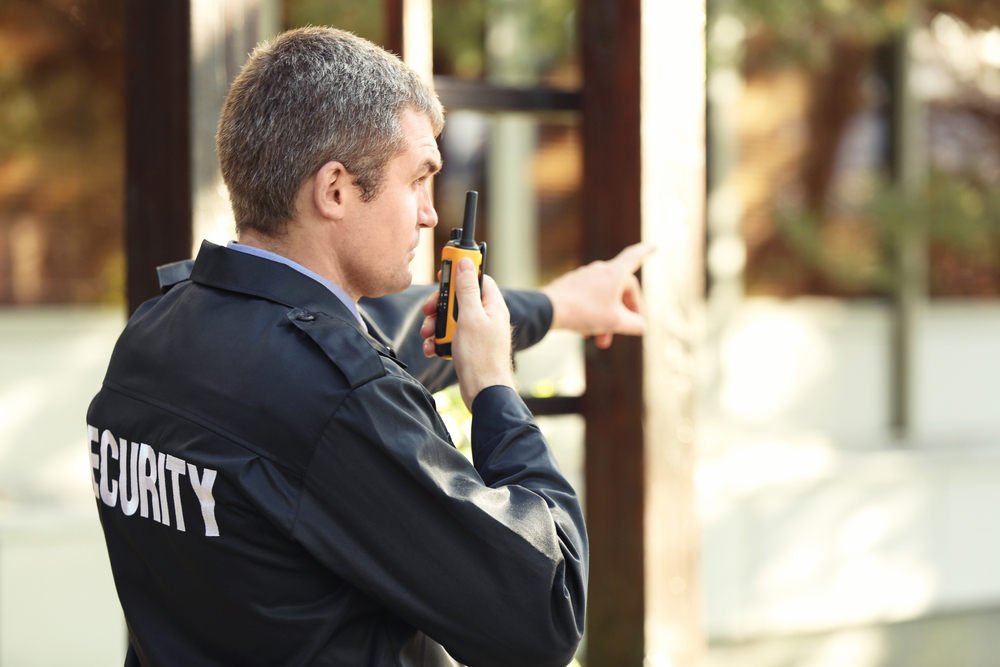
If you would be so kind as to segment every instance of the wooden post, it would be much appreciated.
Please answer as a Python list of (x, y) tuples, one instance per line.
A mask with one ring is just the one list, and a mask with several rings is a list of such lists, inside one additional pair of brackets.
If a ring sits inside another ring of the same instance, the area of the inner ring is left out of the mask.
[[(583, 402), (586, 421), (585, 456), (586, 506), (591, 555), (588, 607), (587, 667), (639, 667), (644, 658), (645, 579), (644, 574), (644, 501), (643, 357), (641, 339), (618, 337), (610, 349), (601, 352), (590, 342), (586, 347), (586, 392)], [(605, 259), (641, 238), (640, 29), (641, 0), (583, 0), (581, 7), (584, 82), (582, 127), (584, 150), (584, 260)]]
[(618, 338), (607, 352), (587, 347), (586, 438), (586, 490), (591, 559), (587, 665), (593, 667), (656, 665), (695, 666), (703, 654), (697, 569), (698, 540), (693, 491), (694, 431), (693, 353), (696, 325), (703, 299), (704, 105), (704, 4), (682, 0), (582, 0), (584, 181), (584, 243), (586, 259), (607, 258), (629, 244), (645, 239), (658, 244), (659, 252), (647, 262), (643, 274), (649, 329), (644, 339)]
[(130, 315), (144, 301), (160, 293), (155, 266), (188, 257), (190, 253), (192, 208), (190, 134), (190, 0), (163, 2), (152, 0), (136, 0), (125, 4), (126, 174), (127, 303)]
[[(424, 78), (429, 84), (433, 85), (432, 16), (432, 7), (431, 0), (384, 0), (385, 22), (385, 31), (384, 48), (398, 55)], [(415, 257), (411, 265), (415, 283), (433, 283), (436, 271), (436, 259), (434, 255), (434, 235), (432, 229), (422, 229), (420, 235), (420, 240)]]
[(645, 612), (645, 661), (649, 667), (693, 667), (701, 663), (704, 653), (699, 576), (699, 549), (694, 482), (696, 391), (695, 355), (704, 308), (704, 243), (706, 142), (705, 137), (705, 3), (699, 0), (645, 0), (643, 4), (642, 39), (642, 240), (656, 244), (658, 252), (647, 261), (643, 272), (648, 325), (644, 341), (645, 459)]
[(402, 56), (404, 44), (404, 0), (384, 0), (384, 18), (385, 26), (383, 47), (399, 56)]

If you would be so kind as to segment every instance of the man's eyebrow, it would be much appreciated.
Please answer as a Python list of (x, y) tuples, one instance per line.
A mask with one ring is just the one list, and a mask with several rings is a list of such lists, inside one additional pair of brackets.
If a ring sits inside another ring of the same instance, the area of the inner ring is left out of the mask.
[(418, 171), (418, 173), (432, 175), (438, 172), (442, 169), (442, 164), (440, 160), (428, 158), (421, 166)]

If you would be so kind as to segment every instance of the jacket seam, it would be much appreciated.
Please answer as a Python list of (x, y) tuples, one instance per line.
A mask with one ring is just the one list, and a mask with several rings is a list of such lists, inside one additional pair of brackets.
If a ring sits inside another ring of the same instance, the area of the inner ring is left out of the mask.
[[(303, 484), (301, 485), (299, 494), (296, 500), (295, 512), (293, 518), (291, 528), (293, 533), (299, 521), (302, 499), (305, 493), (305, 481), (309, 477), (311, 469), (324, 437), (331, 423), (344, 405), (352, 396), (356, 389), (350, 389), (324, 423), (312, 445), (309, 459), (304, 468), (302, 475)], [(373, 380), (369, 380), (357, 388), (365, 386)]]
[[(382, 379), (389, 378), (416, 386), (426, 391), (425, 387), (418, 381), (407, 373), (404, 369), (399, 369), (403, 372), (399, 375), (387, 372), (383, 375), (369, 380), (348, 392), (325, 421), (316, 438), (311, 444), (311, 451), (309, 459), (304, 468), (301, 479), (306, 480), (309, 476), (316, 455), (328, 430), (342, 408), (351, 398), (354, 393), (372, 383)], [(305, 484), (299, 494), (296, 503), (295, 512), (292, 523), (293, 530), (298, 523), (300, 514), (301, 502)], [(396, 361), (389, 357), (380, 353), (378, 355), (384, 367), (386, 361)], [(454, 447), (454, 442), (446, 441)]]
[(274, 458), (262, 454), (246, 440), (221, 428), (216, 424), (210, 421), (204, 420), (146, 395), (126, 388), (112, 381), (107, 380), (101, 385), (114, 393), (133, 399), (169, 413), (207, 430), (213, 434), (259, 457), (267, 460), (276, 466), (300, 478), (302, 473), (297, 472), (292, 468), (279, 462)]

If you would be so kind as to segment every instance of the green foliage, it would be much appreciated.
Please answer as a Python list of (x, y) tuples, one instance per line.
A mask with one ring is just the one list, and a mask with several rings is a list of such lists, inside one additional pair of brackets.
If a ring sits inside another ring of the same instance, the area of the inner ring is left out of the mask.
[(577, 0), (536, 0), (527, 4), (530, 12), (528, 22), (531, 27), (529, 38), (530, 47), (535, 56), (538, 71), (546, 71), (555, 68), (559, 63), (574, 57), (576, 46), (576, 35), (577, 21), (575, 8)]
[(831, 46), (838, 40), (875, 46), (884, 42), (913, 22), (927, 22), (939, 12), (949, 12), (960, 16), (971, 25), (997, 25), (1000, 21), (1000, 5), (992, 0), (708, 0), (709, 17), (732, 15), (744, 23), (749, 46), (747, 62), (748, 66), (768, 68), (794, 63), (818, 70), (828, 64), (833, 52)]
[[(576, 24), (575, 12), (576, 0), (433, 0), (433, 29), (435, 72), (467, 78), (481, 78), (486, 74), (487, 64), (485, 41), (487, 24), (493, 11), (510, 7), (522, 14), (528, 27), (527, 48), (536, 71), (545, 73), (574, 56)], [(347, 30), (379, 44), (384, 44), (384, 0), (285, 0), (285, 21), (287, 29), (308, 25), (327, 25)]]
[(709, 0), (710, 16), (732, 15), (745, 25), (748, 46), (745, 64), (751, 68), (773, 68), (795, 63), (813, 69), (821, 69), (830, 62), (835, 42), (844, 41), (874, 45), (884, 42), (895, 32), (905, 26), (910, 16), (907, 0), (876, 0)]
[[(748, 275), (762, 284), (786, 285), (791, 293), (863, 295), (892, 293), (900, 279), (892, 253), (913, 234), (926, 236), (929, 247), (930, 290), (933, 295), (990, 294), (1000, 290), (1000, 198), (971, 173), (935, 174), (919, 197), (906, 197), (879, 175), (861, 175), (872, 183), (863, 196), (851, 202), (835, 201), (837, 194), (824, 191), (833, 183), (809, 177), (834, 171), (835, 150), (807, 150), (800, 166), (811, 202), (823, 201), (822, 212), (796, 208), (777, 211), (779, 235), (757, 244), (750, 258)], [(866, 95), (859, 94), (866, 68), (883, 64), (878, 49), (914, 25), (926, 24), (940, 12), (950, 12), (978, 30), (1000, 25), (1000, 2), (987, 0), (709, 0), (709, 66), (739, 66), (748, 80), (765, 72), (790, 68), (798, 71), (809, 87), (809, 105), (804, 113), (809, 146), (837, 147), (850, 117), (860, 111)]]
[[(936, 173), (919, 197), (908, 196), (887, 183), (878, 184), (871, 199), (856, 210), (822, 219), (816, 212), (797, 210), (780, 210), (778, 217), (782, 235), (809, 266), (819, 272), (828, 283), (847, 293), (890, 294), (898, 285), (900, 278), (892, 252), (912, 234), (926, 236), (931, 251), (955, 259), (969, 270), (992, 274), (1000, 271), (1000, 192), (983, 187), (960, 175)], [(836, 237), (836, 225), (854, 225), (847, 233), (854, 241), (848, 247), (831, 239)], [(932, 261), (931, 272), (932, 292), (935, 282), (948, 283), (948, 276), (940, 275)]]
[(384, 44), (384, 0), (285, 0), (285, 27), (289, 29), (311, 25), (318, 26), (328, 26), (346, 30), (377, 44)]
[(892, 284), (892, 271), (886, 253), (886, 245), (877, 227), (873, 227), (868, 220), (848, 219), (834, 222), (824, 221), (819, 214), (811, 211), (779, 211), (778, 216), (779, 227), (783, 237), (796, 252), (799, 259), (807, 267), (816, 271), (836, 293), (855, 295), (878, 294), (887, 293)]
[(526, 48), (534, 71), (545, 74), (574, 57), (576, 27), (575, 0), (433, 0), (434, 24), (435, 72), (469, 78), (478, 78), (487, 74), (486, 40), (487, 26), (494, 11), (517, 11), (528, 28)]
[(483, 76), (486, 66), (485, 49), (484, 45), (487, 0), (434, 0), (433, 5), (434, 72), (468, 78), (479, 78)]
[(458, 450), (471, 460), (472, 456), (470, 438), (472, 417), (462, 400), (458, 385), (454, 385), (433, 395), (437, 409), (450, 433), (452, 439)]

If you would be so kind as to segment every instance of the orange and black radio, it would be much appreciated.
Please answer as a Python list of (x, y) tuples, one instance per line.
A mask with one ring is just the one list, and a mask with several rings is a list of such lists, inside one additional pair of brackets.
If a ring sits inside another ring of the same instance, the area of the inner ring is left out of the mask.
[(468, 190), (465, 205), (463, 227), (452, 230), (450, 239), (442, 251), (441, 275), (435, 336), (435, 350), (437, 355), (450, 360), (452, 342), (459, 313), (459, 309), (454, 287), (454, 280), (459, 260), (464, 257), (469, 257), (477, 268), (481, 292), (484, 261), (487, 247), (485, 243), (476, 244), (474, 240), (478, 192)]

